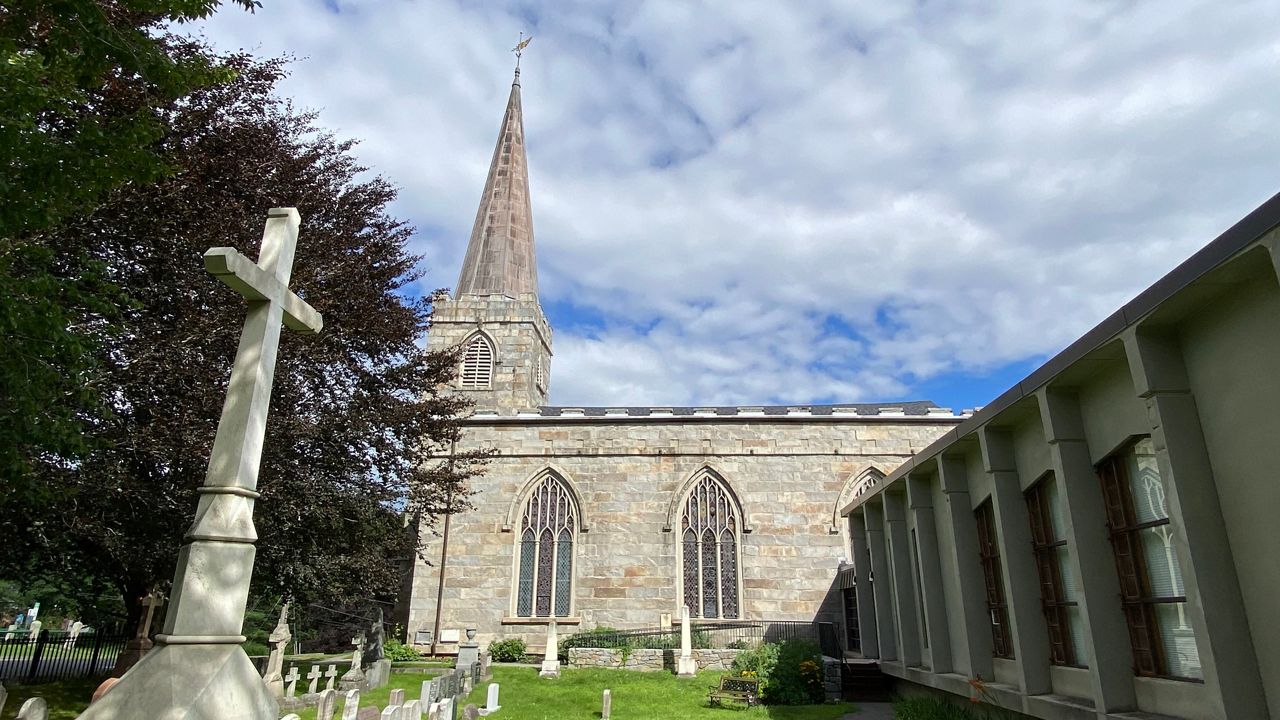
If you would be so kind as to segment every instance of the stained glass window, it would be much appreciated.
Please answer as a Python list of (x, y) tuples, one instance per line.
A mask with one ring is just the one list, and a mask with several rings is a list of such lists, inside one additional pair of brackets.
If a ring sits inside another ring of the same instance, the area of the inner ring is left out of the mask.
[(556, 476), (548, 475), (536, 487), (527, 501), (520, 525), (521, 531), (519, 546), (519, 575), (517, 579), (516, 614), (522, 617), (569, 617), (572, 607), (573, 550), (576, 508), (567, 487)]
[(714, 618), (736, 618), (740, 616), (738, 588), (739, 571), (738, 554), (738, 509), (727, 489), (717, 477), (707, 474), (697, 482), (685, 502), (681, 518), (682, 544), (682, 579), (683, 601), (693, 617)]

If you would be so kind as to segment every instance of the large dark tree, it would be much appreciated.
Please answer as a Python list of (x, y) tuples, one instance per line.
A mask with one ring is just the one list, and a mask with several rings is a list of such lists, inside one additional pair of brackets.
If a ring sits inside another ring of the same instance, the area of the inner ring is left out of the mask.
[[(86, 448), (85, 418), (101, 411), (94, 383), (96, 337), (109, 328), (76, 322), (83, 311), (105, 312), (120, 302), (120, 295), (103, 277), (101, 264), (48, 245), (47, 231), (91, 211), (107, 192), (122, 185), (152, 182), (168, 170), (154, 145), (165, 129), (158, 111), (197, 88), (229, 79), (229, 72), (197, 54), (174, 55), (159, 33), (166, 25), (206, 17), (219, 6), (218, 0), (8, 0), (0, 5), (0, 439), (0, 481), (8, 494), (23, 494), (32, 502), (56, 502), (32, 476), (33, 465), (78, 457)], [(233, 4), (253, 9), (255, 0), (233, 0)]]
[[(387, 213), (396, 190), (380, 177), (368, 177), (349, 152), (353, 144), (324, 133), (309, 115), (270, 94), (284, 73), (284, 63), (235, 55), (218, 61), (236, 76), (230, 83), (206, 87), (164, 109), (158, 151), (174, 172), (158, 182), (121, 188), (84, 220), (68, 224), (49, 237), (58, 248), (96, 259), (131, 298), (97, 356), (109, 415), (94, 426), (95, 447), (78, 462), (44, 467), (40, 478), (65, 498), (58, 505), (9, 508), (7, 522), (16, 523), (45, 567), (58, 560), (66, 573), (86, 568), (114, 582), (127, 601), (171, 578), (181, 536), (192, 520), (245, 310), (243, 300), (204, 271), (201, 255), (209, 246), (234, 246), (254, 258), (268, 207), (295, 206), (303, 217), (291, 286), (325, 317), (320, 336), (284, 335), (279, 353), (255, 516), (259, 536), (254, 593), (342, 604), (396, 593), (398, 563), (418, 550), (417, 534), (405, 529), (403, 517), (434, 519), (448, 497), (465, 498), (465, 480), (478, 466), (474, 455), (444, 463), (464, 401), (438, 390), (455, 372), (455, 354), (423, 350), (431, 299), (419, 297), (420, 261), (405, 248), (413, 230)], [(195, 42), (171, 40), (175, 54), (205, 55), (208, 51)]]

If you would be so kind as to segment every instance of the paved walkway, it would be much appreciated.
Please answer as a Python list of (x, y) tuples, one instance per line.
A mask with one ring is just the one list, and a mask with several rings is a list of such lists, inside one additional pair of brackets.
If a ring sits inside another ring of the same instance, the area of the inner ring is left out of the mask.
[(858, 712), (846, 715), (841, 720), (894, 720), (894, 715), (891, 703), (883, 702), (856, 702), (859, 708)]

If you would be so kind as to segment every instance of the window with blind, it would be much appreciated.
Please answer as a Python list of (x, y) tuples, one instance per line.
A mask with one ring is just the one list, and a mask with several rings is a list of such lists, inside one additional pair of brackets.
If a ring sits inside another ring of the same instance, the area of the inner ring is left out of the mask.
[(1079, 590), (1071, 565), (1068, 544), (1065, 538), (1063, 509), (1060, 489), (1053, 474), (1049, 473), (1025, 493), (1031, 527), (1032, 541), (1039, 581), (1042, 606), (1047, 625), (1050, 643), (1050, 659), (1053, 664), (1083, 667), (1084, 651), (1083, 629), (1078, 602)]
[(689, 609), (691, 617), (732, 619), (740, 617), (739, 596), (738, 534), (741, 523), (736, 502), (720, 479), (708, 472), (695, 485), (686, 499), (681, 517), (681, 561), (683, 602)]
[(1151, 439), (1147, 437), (1138, 440), (1122, 451), (1103, 462), (1098, 469), (1106, 504), (1107, 518), (1121, 589), (1121, 597), (1132, 646), (1136, 673), (1140, 675), (1200, 680), (1202, 672), (1193, 630), (1188, 623), (1185, 592), (1179, 566), (1173, 548), (1173, 536), (1163, 485)]
[(494, 359), (494, 352), (490, 341), (484, 335), (476, 334), (468, 343), (464, 352), (459, 380), (461, 387), (475, 389), (486, 389), (491, 386), (493, 373)]
[(571, 614), (572, 605), (573, 551), (575, 528), (576, 508), (569, 490), (555, 475), (548, 475), (536, 487), (526, 503), (520, 526), (516, 599), (516, 615), (522, 617), (565, 617)]
[(1010, 658), (1014, 656), (1010, 637), (1007, 602), (1003, 586), (1002, 570), (991, 499), (982, 503), (975, 511), (978, 535), (979, 555), (985, 582), (987, 608), (991, 623), (993, 646), (993, 654), (998, 657)]

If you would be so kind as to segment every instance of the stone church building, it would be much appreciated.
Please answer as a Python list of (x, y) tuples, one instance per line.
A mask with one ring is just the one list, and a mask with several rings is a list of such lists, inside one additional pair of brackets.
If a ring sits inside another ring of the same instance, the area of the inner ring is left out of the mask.
[(629, 407), (620, 405), (576, 408), (547, 406), (553, 372), (553, 331), (539, 303), (533, 217), (517, 70), (459, 278), (452, 297), (436, 304), (430, 347), (465, 347), (457, 389), (475, 401), (474, 415), (465, 421), (464, 446), (497, 450), (483, 476), (473, 481), (473, 509), (451, 516), (447, 528), (427, 535), (429, 565), (419, 560), (413, 570), (405, 627), (410, 640), (426, 650), (434, 638), (439, 652), (451, 652), (466, 629), (474, 628), (482, 645), (495, 638), (523, 637), (533, 649), (542, 647), (547, 622), (554, 617), (565, 633), (604, 625), (622, 629), (659, 625), (665, 615), (678, 618), (683, 605), (700, 621), (788, 620), (844, 622), (840, 589), (832, 586), (839, 566), (849, 559), (847, 524), (836, 513), (841, 506), (958, 424), (963, 417), (925, 401), (790, 407)]

